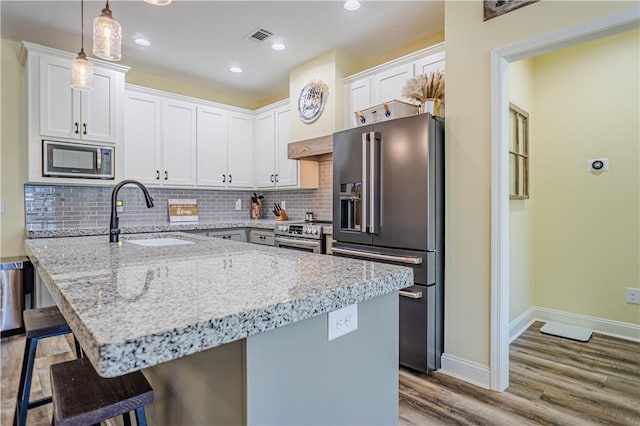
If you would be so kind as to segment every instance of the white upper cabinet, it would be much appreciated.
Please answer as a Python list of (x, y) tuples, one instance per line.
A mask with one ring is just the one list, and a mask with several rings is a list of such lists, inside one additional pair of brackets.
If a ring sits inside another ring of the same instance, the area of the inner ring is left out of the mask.
[(443, 71), (445, 67), (445, 60), (444, 43), (439, 44), (422, 50), (362, 72), (349, 77), (345, 78), (346, 108), (346, 118), (347, 128), (355, 127), (359, 124), (353, 113), (379, 104), (396, 99), (403, 101), (409, 101), (402, 96), (402, 90), (408, 79), (420, 74), (437, 71)]
[(200, 186), (225, 187), (227, 182), (227, 111), (217, 108), (197, 106), (197, 184)]
[(159, 97), (129, 91), (125, 98), (125, 124), (124, 129), (125, 170), (125, 178), (137, 180), (145, 184), (160, 184), (160, 178), (163, 157), (161, 135), (161, 101)]
[(187, 186), (194, 186), (196, 182), (196, 106), (191, 103), (169, 99), (163, 101), (162, 110), (163, 122), (163, 168), (161, 178), (164, 185)]
[(288, 145), (290, 141), (290, 110), (288, 105), (268, 108), (257, 117), (256, 128), (256, 187), (261, 188), (272, 188), (295, 187), (299, 185), (299, 161), (288, 159)]
[(116, 92), (121, 73), (94, 66), (93, 88), (92, 92), (82, 92), (71, 89), (71, 60), (53, 57), (42, 56), (40, 60), (40, 134), (47, 137), (79, 139), (91, 141), (116, 143), (118, 134), (117, 121), (117, 106), (118, 98)]
[(227, 154), (228, 162), (227, 187), (240, 188), (254, 188), (254, 164), (253, 157), (254, 135), (254, 115), (237, 112), (230, 112), (228, 116), (228, 147)]
[(414, 76), (414, 70), (413, 63), (401, 65), (379, 73), (374, 76), (374, 99), (379, 103), (394, 100), (394, 99), (403, 100), (402, 93), (402, 89), (406, 81)]

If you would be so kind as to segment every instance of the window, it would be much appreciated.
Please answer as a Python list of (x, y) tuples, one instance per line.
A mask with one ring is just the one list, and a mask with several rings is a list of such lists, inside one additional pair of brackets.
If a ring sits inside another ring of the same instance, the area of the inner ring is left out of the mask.
[(528, 124), (529, 117), (528, 113), (514, 104), (510, 103), (509, 115), (510, 131), (509, 159), (510, 167), (510, 177), (509, 181), (510, 189), (510, 200), (518, 200), (529, 199), (529, 122)]

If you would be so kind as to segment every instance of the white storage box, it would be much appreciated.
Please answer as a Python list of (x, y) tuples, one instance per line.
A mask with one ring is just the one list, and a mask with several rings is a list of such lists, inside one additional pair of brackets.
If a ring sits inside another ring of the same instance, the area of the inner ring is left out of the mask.
[(354, 113), (359, 126), (365, 125), (402, 117), (418, 114), (418, 106), (405, 102), (397, 100), (393, 100), (355, 112)]

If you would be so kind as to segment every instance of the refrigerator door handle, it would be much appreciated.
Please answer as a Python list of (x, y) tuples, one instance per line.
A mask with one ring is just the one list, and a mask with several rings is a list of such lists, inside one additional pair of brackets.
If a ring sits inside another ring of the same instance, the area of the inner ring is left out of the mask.
[(362, 199), (361, 204), (361, 232), (365, 233), (368, 232), (367, 217), (367, 209), (368, 207), (367, 202), (368, 196), (367, 173), (367, 149), (368, 133), (362, 133), (362, 172), (361, 195)]
[(369, 199), (370, 203), (369, 208), (369, 233), (374, 234), (377, 232), (376, 227), (376, 221), (377, 217), (376, 212), (376, 180), (375, 178), (377, 170), (376, 165), (376, 143), (375, 132), (370, 132), (369, 135), (369, 174), (370, 194)]
[(420, 291), (416, 292), (404, 290), (399, 290), (399, 294), (400, 296), (409, 298), (414, 299), (420, 299), (423, 297), (423, 293)]
[(354, 250), (342, 248), (335, 247), (331, 249), (333, 253), (357, 256), (370, 259), (383, 260), (399, 263), (408, 264), (418, 265), (423, 263), (423, 259), (418, 257), (411, 257), (388, 255), (380, 253), (369, 252), (358, 250)]

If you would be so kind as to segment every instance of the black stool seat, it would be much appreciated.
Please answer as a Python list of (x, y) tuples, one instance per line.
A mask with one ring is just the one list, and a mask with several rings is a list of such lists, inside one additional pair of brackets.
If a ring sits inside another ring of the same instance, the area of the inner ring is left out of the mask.
[(27, 310), (23, 314), (26, 336), (28, 338), (36, 338), (44, 336), (63, 334), (72, 332), (69, 326), (56, 305), (44, 308)]
[(112, 378), (104, 378), (98, 375), (86, 357), (74, 360), (52, 365), (50, 369), (50, 373), (54, 413), (54, 425), (61, 426), (94, 424), (126, 413), (128, 420), (128, 413), (135, 410), (138, 424), (145, 424), (143, 406), (150, 404), (153, 400), (153, 391), (143, 374), (139, 371)]

